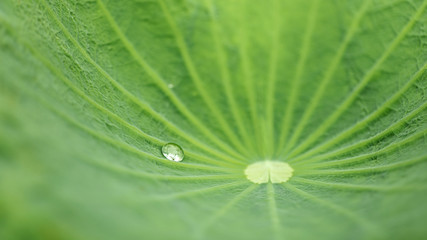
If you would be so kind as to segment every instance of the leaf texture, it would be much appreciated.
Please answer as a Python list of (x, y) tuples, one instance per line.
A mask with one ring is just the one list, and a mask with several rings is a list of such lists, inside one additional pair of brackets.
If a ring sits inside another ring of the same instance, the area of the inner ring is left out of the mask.
[[(299, 1), (283, 0), (251, 1), (237, 0), (137, 0), (123, 1), (101, 0), (66, 1), (60, 0), (4, 0), (0, 5), (0, 239), (420, 239), (426, 236), (427, 165), (426, 76), (427, 59), (426, 46), (427, 0), (305, 0)], [(249, 164), (267, 160), (288, 162), (294, 170), (293, 175), (285, 184), (254, 184), (245, 177), (244, 170)], [(178, 144), (185, 152), (184, 160), (178, 163), (164, 159), (160, 148), (169, 141)]]

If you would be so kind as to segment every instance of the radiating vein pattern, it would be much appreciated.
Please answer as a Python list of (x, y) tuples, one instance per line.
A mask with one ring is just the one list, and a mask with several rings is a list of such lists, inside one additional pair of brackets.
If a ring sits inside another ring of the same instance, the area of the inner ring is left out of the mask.
[[(248, 0), (133, 0), (127, 1), (87, 0), (6, 0), (0, 2), (0, 201), (0, 239), (218, 239), (352, 239), (421, 239), (426, 236), (427, 164), (427, 0), (396, 1), (380, 0), (341, 1), (337, 0), (268, 0), (264, 1)], [(167, 143), (179, 144), (185, 156), (180, 163), (165, 159), (161, 149)], [(283, 175), (275, 166), (287, 166), (288, 177)]]

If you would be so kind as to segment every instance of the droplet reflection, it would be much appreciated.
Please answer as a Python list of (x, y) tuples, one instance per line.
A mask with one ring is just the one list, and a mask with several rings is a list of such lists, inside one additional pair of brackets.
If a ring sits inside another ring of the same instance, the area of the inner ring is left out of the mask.
[(178, 162), (182, 161), (184, 157), (184, 153), (182, 149), (179, 145), (172, 143), (166, 143), (162, 148), (162, 153), (168, 160), (172, 160), (173, 161)]

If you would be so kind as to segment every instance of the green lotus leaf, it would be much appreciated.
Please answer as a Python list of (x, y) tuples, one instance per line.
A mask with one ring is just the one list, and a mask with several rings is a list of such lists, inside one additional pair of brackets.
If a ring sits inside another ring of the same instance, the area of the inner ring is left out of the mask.
[[(329, 239), (421, 239), (426, 237), (427, 207), (427, 75), (427, 0), (268, 0), (264, 1), (244, 0), (2, 0), (0, 7), (0, 239)], [(162, 146), (173, 142), (173, 152), (162, 153)]]

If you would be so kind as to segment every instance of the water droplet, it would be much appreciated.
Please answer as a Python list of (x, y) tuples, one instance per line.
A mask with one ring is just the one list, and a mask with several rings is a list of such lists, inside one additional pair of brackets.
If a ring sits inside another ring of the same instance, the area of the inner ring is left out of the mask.
[(292, 167), (287, 163), (278, 161), (273, 161), (267, 160), (265, 161), (257, 162), (249, 165), (245, 170), (245, 174), (248, 179), (252, 182), (260, 184), (263, 183), (268, 183), (269, 181), (273, 183), (282, 183), (288, 181), (294, 171)]
[(184, 157), (184, 153), (182, 149), (179, 145), (172, 143), (166, 143), (162, 148), (162, 154), (169, 160), (175, 161), (178, 162), (182, 161)]

